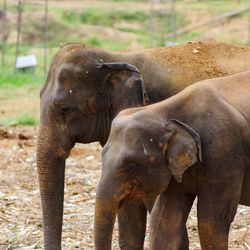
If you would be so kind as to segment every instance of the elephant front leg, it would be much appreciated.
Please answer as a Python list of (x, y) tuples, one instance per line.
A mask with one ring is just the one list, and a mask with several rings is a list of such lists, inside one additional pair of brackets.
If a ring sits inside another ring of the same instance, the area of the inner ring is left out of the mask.
[(198, 218), (198, 224), (199, 234), (201, 245), (202, 250), (228, 250), (228, 236), (231, 223), (234, 218), (240, 198), (242, 182), (243, 177), (236, 174), (231, 178), (226, 181), (215, 181), (202, 186), (199, 191), (198, 198), (198, 206), (197, 210)]
[(181, 185), (177, 183), (172, 179), (166, 191), (158, 197), (153, 208), (151, 216), (150, 231), (150, 249), (155, 250), (189, 250), (189, 244), (187, 232), (186, 225), (187, 218), (196, 195), (188, 194), (182, 189)]
[(147, 210), (143, 202), (136, 200), (126, 200), (122, 205), (122, 206), (119, 210), (118, 214), (119, 236), (119, 241), (120, 249), (125, 250), (142, 250), (143, 248), (145, 235)]

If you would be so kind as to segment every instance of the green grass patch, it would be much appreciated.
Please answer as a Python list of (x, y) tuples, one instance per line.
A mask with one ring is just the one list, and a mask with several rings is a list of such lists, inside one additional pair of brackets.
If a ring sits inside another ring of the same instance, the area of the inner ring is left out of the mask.
[(81, 14), (81, 22), (83, 23), (95, 25), (112, 26), (117, 22), (122, 20), (123, 21), (134, 21), (143, 22), (147, 19), (148, 15), (144, 12), (140, 11), (131, 11), (129, 12), (120, 10), (114, 11), (110, 10), (92, 9), (87, 9), (82, 13)]
[(88, 43), (86, 44), (92, 45), (96, 47), (103, 48), (109, 50), (125, 50), (129, 48), (129, 44), (119, 41), (115, 41), (115, 42), (112, 40), (103, 39), (101, 38), (97, 35), (94, 35), (85, 41), (84, 42)]
[(0, 124), (5, 125), (9, 125), (7, 126), (13, 125), (34, 126), (38, 124), (38, 119), (33, 115), (25, 113), (24, 113), (19, 116), (15, 117), (10, 117), (6, 119), (2, 120), (0, 120)]
[(41, 86), (44, 80), (44, 74), (41, 72), (32, 72), (26, 71), (28, 72), (16, 70), (9, 67), (3, 67), (5, 68), (0, 68), (0, 88), (11, 86), (20, 87), (28, 85), (39, 85)]
[(131, 11), (117, 10), (115, 11), (111, 10), (107, 10), (96, 8), (89, 8), (81, 12), (77, 12), (72, 10), (66, 10), (62, 12), (61, 17), (66, 24), (76, 24), (78, 23), (95, 25), (110, 26), (112, 27), (116, 23), (120, 21), (128, 21), (128, 22), (132, 21), (143, 22), (148, 18), (148, 14), (144, 12), (139, 10)]

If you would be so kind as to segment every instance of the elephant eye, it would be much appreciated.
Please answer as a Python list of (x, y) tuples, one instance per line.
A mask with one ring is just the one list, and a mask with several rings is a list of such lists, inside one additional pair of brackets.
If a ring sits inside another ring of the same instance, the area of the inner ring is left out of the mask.
[(62, 115), (66, 115), (73, 112), (75, 109), (71, 107), (65, 106), (64, 106), (60, 108), (60, 114)]
[(70, 111), (70, 108), (66, 107), (62, 107), (60, 110), (61, 114), (62, 114), (66, 113)]

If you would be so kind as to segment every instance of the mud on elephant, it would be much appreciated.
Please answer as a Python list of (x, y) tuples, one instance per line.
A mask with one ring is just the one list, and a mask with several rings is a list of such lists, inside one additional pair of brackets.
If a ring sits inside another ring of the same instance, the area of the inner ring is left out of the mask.
[(102, 176), (97, 191), (95, 218), (95, 250), (106, 250), (111, 249), (112, 233), (115, 215), (124, 201), (128, 199), (145, 199), (159, 195), (153, 209), (151, 217), (151, 226), (150, 249), (159, 250), (168, 250), (189, 249), (187, 236), (186, 221), (194, 200), (197, 195), (198, 227), (202, 250), (228, 250), (228, 233), (239, 203), (250, 206), (250, 97), (250, 70), (233, 76), (203, 81), (188, 87), (176, 95), (162, 102), (141, 108), (134, 108), (122, 111), (114, 120), (108, 141), (103, 149), (103, 163)]
[[(43, 222), (45, 249), (60, 249), (63, 211), (64, 183), (65, 161), (76, 142), (85, 143), (97, 141), (104, 145), (108, 137), (112, 121), (118, 112), (125, 108), (142, 106), (149, 97), (149, 103), (155, 103), (175, 94), (188, 85), (196, 81), (246, 70), (249, 65), (250, 49), (221, 43), (189, 43), (184, 45), (165, 48), (146, 49), (134, 52), (109, 52), (98, 49), (86, 47), (82, 45), (68, 45), (60, 49), (53, 60), (44, 86), (41, 92), (41, 123), (39, 131), (37, 154), (37, 162), (43, 213)], [(120, 248), (125, 249), (143, 249), (143, 244), (145, 232), (146, 210), (145, 201), (134, 201), (123, 203), (118, 215), (120, 240)], [(201, 52), (196, 55), (192, 52), (195, 46)]]

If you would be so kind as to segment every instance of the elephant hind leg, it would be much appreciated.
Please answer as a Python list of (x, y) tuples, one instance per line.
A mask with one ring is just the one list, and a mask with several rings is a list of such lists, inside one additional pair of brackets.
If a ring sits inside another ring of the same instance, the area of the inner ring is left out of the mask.
[(240, 197), (241, 189), (241, 183), (240, 179), (235, 178), (235, 180), (231, 179), (230, 182), (223, 182), (221, 181), (216, 183), (214, 182), (209, 185), (201, 190), (198, 195), (198, 206), (197, 210), (198, 216), (198, 227), (201, 246), (203, 250), (228, 250), (228, 236), (231, 223), (233, 220), (236, 212)]
[(196, 196), (188, 193), (183, 190), (181, 185), (177, 183), (172, 179), (166, 191), (158, 197), (152, 211), (151, 218), (151, 227), (150, 242), (152, 250), (188, 250), (189, 248), (188, 233), (187, 235), (186, 223), (188, 215), (192, 207), (193, 202)]

